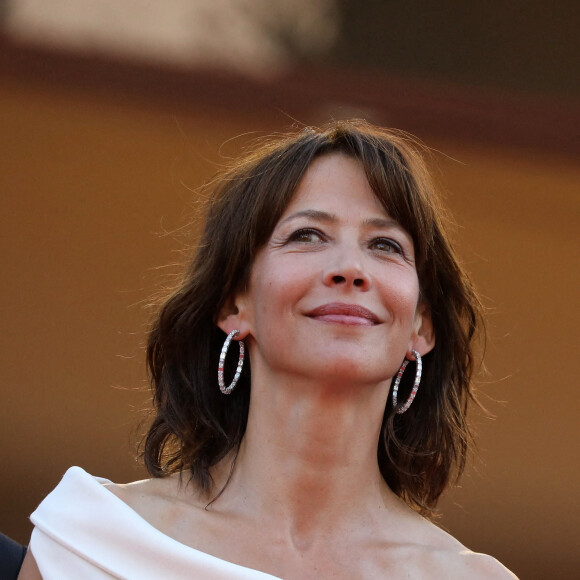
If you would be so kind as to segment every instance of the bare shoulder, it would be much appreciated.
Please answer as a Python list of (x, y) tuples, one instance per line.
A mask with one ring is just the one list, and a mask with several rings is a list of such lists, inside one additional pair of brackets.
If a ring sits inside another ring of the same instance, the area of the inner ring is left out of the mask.
[(197, 501), (197, 493), (192, 493), (192, 488), (186, 477), (181, 478), (177, 474), (162, 478), (147, 479), (126, 484), (104, 483), (104, 487), (127, 505), (134, 511), (150, 523), (163, 529), (173, 517), (177, 517), (178, 513), (185, 508), (186, 502), (190, 508), (202, 503)]
[(416, 554), (416, 559), (423, 573), (429, 573), (429, 577), (440, 578), (468, 578), (475, 580), (502, 579), (509, 580), (517, 580), (517, 577), (492, 556), (471, 551), (448, 533), (430, 522), (424, 521), (424, 525), (415, 529), (415, 539), (419, 541), (415, 544)]
[(102, 484), (106, 489), (118, 497), (126, 503), (131, 504), (138, 503), (142, 498), (149, 500), (159, 497), (173, 496), (178, 492), (180, 485), (179, 477), (174, 476), (170, 476), (166, 478), (151, 478), (123, 484), (108, 482)]
[(472, 579), (477, 580), (496, 579), (517, 580), (517, 577), (497, 560), (489, 555), (473, 552), (468, 550), (464, 550), (458, 554), (456, 560), (457, 564), (457, 572), (463, 574)]
[(469, 578), (473, 580), (503, 579), (508, 580), (518, 578), (497, 560), (491, 556), (469, 550), (449, 534), (434, 525), (433, 542), (429, 551), (432, 568), (438, 570), (442, 577), (451, 578)]

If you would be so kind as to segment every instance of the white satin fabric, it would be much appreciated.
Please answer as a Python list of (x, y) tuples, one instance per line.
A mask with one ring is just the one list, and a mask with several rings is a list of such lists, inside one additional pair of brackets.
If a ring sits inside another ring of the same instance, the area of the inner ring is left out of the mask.
[(229, 562), (184, 545), (156, 529), (101, 484), (110, 481), (92, 476), (79, 467), (73, 467), (68, 470), (59, 484), (46, 498), (32, 515), (31, 519), (35, 526), (31, 539), (30, 547), (44, 580), (61, 580), (66, 579), (101, 580), (113, 578), (131, 580), (188, 579), (227, 580), (281, 580), (274, 576)]

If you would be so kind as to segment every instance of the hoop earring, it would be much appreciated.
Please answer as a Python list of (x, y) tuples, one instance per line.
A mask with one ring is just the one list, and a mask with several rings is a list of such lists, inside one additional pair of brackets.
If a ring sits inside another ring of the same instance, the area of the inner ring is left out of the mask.
[(240, 330), (233, 330), (227, 337), (222, 348), (219, 359), (218, 368), (218, 382), (220, 390), (223, 394), (229, 395), (234, 389), (240, 377), (244, 361), (245, 346), (243, 340), (238, 341), (240, 351), (238, 363), (234, 377), (231, 383), (227, 387), (224, 382), (224, 363), (227, 352), (233, 337), (239, 334)]
[[(422, 362), (421, 355), (415, 350), (411, 350), (412, 354), (416, 361), (416, 374), (414, 384), (411, 392), (407, 400), (400, 409), (396, 409), (396, 413), (401, 414), (407, 411), (411, 405), (416, 395), (418, 390), (422, 372)], [(397, 374), (395, 382), (393, 386), (392, 401), (393, 407), (397, 408), (398, 400), (398, 390), (401, 379), (407, 366), (410, 361), (405, 358)]]

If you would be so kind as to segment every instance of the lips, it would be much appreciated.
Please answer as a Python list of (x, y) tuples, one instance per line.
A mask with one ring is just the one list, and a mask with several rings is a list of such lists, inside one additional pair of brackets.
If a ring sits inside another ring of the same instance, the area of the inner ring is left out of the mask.
[(361, 306), (341, 303), (329, 303), (316, 308), (306, 314), (309, 317), (320, 321), (350, 325), (357, 325), (372, 326), (380, 323), (379, 318), (371, 311)]

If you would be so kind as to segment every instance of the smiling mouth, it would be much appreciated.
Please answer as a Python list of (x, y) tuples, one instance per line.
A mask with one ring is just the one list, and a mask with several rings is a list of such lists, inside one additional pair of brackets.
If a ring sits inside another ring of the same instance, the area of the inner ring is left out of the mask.
[(380, 323), (379, 318), (371, 311), (361, 306), (339, 303), (331, 303), (316, 308), (307, 314), (307, 316), (316, 320), (330, 323), (357, 326), (373, 326)]

